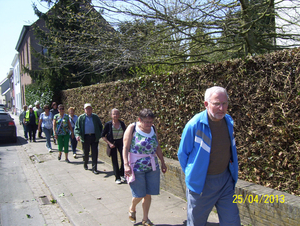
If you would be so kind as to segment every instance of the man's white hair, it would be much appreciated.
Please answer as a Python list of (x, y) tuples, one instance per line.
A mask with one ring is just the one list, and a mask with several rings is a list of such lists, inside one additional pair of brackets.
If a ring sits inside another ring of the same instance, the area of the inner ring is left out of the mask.
[(110, 112), (111, 115), (113, 112), (114, 111), (118, 111), (120, 114), (120, 112), (117, 108), (113, 108)]
[(207, 89), (205, 93), (204, 100), (208, 102), (209, 102), (209, 101), (211, 97), (214, 93), (225, 93), (228, 99), (229, 99), (226, 89), (222, 87), (218, 86), (214, 86), (212, 87)]

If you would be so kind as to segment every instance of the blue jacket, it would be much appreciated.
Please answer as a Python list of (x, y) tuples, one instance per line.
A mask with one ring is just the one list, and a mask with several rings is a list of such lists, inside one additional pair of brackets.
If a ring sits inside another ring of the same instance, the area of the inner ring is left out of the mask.
[[(179, 148), (178, 153), (178, 158), (183, 171), (185, 174), (185, 179), (186, 185), (188, 189), (196, 193), (201, 194), (205, 183), (208, 168), (210, 159), (211, 142), (212, 138), (211, 131), (209, 127), (208, 116), (207, 110), (206, 110), (195, 115), (186, 125), (183, 131)], [(233, 134), (233, 120), (230, 116), (226, 114), (225, 118), (228, 128), (230, 136), (232, 157), (229, 163), (229, 169), (234, 181), (236, 185), (238, 178), (238, 164), (236, 147), (235, 140)]]

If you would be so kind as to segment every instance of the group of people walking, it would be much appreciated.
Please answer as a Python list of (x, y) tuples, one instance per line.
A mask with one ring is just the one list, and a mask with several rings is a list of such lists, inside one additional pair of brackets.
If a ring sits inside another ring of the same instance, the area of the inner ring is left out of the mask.
[[(129, 219), (132, 223), (136, 223), (136, 212), (138, 203), (142, 202), (143, 214), (142, 224), (147, 226), (154, 225), (148, 218), (152, 195), (158, 195), (160, 191), (160, 171), (165, 174), (167, 170), (154, 122), (155, 116), (151, 110), (145, 109), (140, 111), (137, 122), (130, 124), (127, 128), (124, 122), (120, 120), (120, 111), (115, 108), (110, 111), (111, 120), (105, 123), (104, 128), (99, 117), (94, 113), (91, 103), (85, 103), (84, 108), (85, 113), (77, 117), (74, 108), (69, 108), (69, 115), (65, 114), (63, 105), (58, 105), (58, 114), (53, 115), (48, 105), (44, 105), (44, 111), (39, 117), (39, 122), (36, 118), (38, 113), (30, 106), (24, 117), (23, 122), (27, 124), (27, 131), (34, 131), (34, 125), (38, 125), (38, 129), (43, 131), (47, 139), (46, 146), (51, 151), (50, 137), (52, 128), (58, 144), (59, 156), (59, 161), (64, 147), (65, 159), (68, 163), (68, 146), (70, 138), (73, 152), (75, 157), (77, 141), (81, 141), (83, 149), (84, 170), (87, 170), (90, 150), (92, 157), (92, 172), (97, 175), (98, 144), (101, 137), (106, 142), (112, 162), (115, 179), (117, 184), (127, 181), (131, 188), (132, 198), (128, 211)], [(206, 225), (209, 213), (215, 205), (219, 214), (220, 225), (240, 225), (239, 210), (233, 200), (234, 190), (238, 177), (238, 166), (237, 153), (233, 133), (233, 119), (226, 113), (228, 106), (228, 95), (225, 88), (215, 86), (206, 90), (204, 102), (205, 110), (194, 116), (186, 125), (183, 131), (178, 152), (178, 159), (185, 175), (187, 203), (187, 226), (195, 226)], [(34, 138), (33, 132), (29, 140)], [(118, 155), (121, 157), (119, 166)]]
[(23, 126), (25, 139), (31, 142), (36, 142), (36, 133), (38, 130), (38, 137), (42, 139), (42, 133), (44, 133), (46, 140), (46, 147), (50, 153), (52, 152), (51, 137), (53, 138), (54, 144), (58, 144), (59, 155), (58, 158), (60, 161), (62, 152), (66, 153), (65, 154), (65, 161), (70, 162), (68, 158), (69, 146), (69, 139), (71, 140), (71, 144), (74, 158), (76, 158), (76, 151), (77, 143), (76, 138), (74, 141), (74, 130), (77, 117), (74, 113), (75, 113), (75, 109), (71, 107), (68, 111), (69, 111), (69, 115), (64, 113), (64, 105), (59, 105), (55, 102), (52, 103), (52, 109), (50, 109), (49, 105), (45, 105), (41, 109), (39, 101), (35, 102), (35, 108), (31, 105), (28, 106), (24, 105), (23, 110), (19, 117), (20, 124), (24, 125)]

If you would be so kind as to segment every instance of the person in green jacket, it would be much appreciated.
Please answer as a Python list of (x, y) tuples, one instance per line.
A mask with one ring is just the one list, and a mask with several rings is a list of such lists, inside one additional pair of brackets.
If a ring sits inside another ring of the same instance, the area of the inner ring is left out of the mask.
[(39, 120), (37, 112), (33, 110), (33, 106), (31, 104), (28, 108), (30, 109), (28, 110), (27, 110), (25, 115), (24, 122), (27, 127), (27, 130), (29, 134), (30, 142), (36, 142), (36, 133), (38, 126), (38, 122)]
[(97, 115), (93, 113), (92, 105), (90, 103), (86, 103), (84, 106), (85, 113), (79, 116), (77, 121), (76, 122), (74, 132), (77, 141), (81, 141), (83, 145), (84, 153), (83, 160), (84, 158), (84, 169), (87, 170), (88, 168), (89, 153), (91, 148), (92, 156), (92, 170), (94, 174), (98, 174), (97, 168), (98, 150), (99, 138), (100, 140), (103, 126), (100, 119)]

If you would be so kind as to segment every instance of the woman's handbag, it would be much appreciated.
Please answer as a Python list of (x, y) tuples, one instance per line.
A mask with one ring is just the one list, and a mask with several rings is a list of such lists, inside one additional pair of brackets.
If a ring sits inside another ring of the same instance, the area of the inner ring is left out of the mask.
[(111, 155), (111, 149), (108, 144), (107, 147), (106, 152), (108, 157), (112, 156)]

